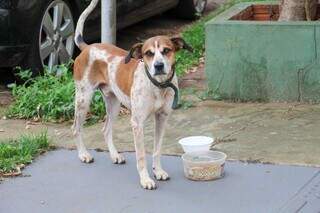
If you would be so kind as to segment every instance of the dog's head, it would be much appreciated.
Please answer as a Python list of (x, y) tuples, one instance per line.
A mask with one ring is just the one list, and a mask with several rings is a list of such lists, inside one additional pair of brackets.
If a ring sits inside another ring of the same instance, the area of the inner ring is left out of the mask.
[(129, 52), (125, 59), (125, 63), (129, 62), (131, 58), (139, 59), (143, 59), (144, 62), (148, 68), (151, 75), (155, 78), (161, 81), (167, 79), (168, 75), (171, 71), (175, 63), (175, 53), (181, 49), (185, 49), (191, 52), (193, 51), (191, 47), (180, 37), (176, 37), (170, 38), (166, 36), (158, 36), (147, 39), (144, 43), (138, 43), (134, 45)]

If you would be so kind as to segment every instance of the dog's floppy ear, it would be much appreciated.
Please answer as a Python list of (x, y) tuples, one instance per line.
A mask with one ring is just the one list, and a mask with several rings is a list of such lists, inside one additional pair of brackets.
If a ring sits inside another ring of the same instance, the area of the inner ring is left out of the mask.
[(126, 64), (130, 62), (131, 58), (140, 59), (142, 58), (142, 49), (143, 43), (138, 43), (133, 45), (125, 59), (125, 62)]
[(193, 48), (184, 41), (185, 40), (180, 37), (174, 37), (172, 38), (171, 39), (171, 40), (175, 47), (176, 52), (177, 51), (181, 49), (185, 49), (192, 53), (193, 52)]

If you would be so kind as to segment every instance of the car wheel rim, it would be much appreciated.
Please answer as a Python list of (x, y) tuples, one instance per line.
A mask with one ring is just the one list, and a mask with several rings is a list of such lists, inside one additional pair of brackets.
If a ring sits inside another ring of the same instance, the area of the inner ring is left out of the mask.
[(206, 6), (206, 2), (208, 1), (204, 0), (194, 0), (194, 4), (196, 12), (200, 14), (202, 14), (204, 11)]
[(39, 49), (41, 61), (43, 66), (52, 69), (56, 65), (68, 62), (72, 57), (74, 50), (74, 44), (73, 40), (74, 32), (74, 26), (72, 14), (70, 9), (66, 3), (60, 0), (55, 0), (48, 6), (44, 14), (41, 24), (40, 32), (39, 37)]

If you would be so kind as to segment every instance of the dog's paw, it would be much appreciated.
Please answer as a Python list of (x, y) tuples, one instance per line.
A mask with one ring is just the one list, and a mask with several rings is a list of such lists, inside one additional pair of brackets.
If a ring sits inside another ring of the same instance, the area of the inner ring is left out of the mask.
[(170, 179), (170, 178), (167, 172), (166, 172), (162, 169), (153, 169), (153, 172), (156, 179), (159, 180), (165, 181)]
[(80, 154), (79, 152), (79, 156), (78, 154), (80, 160), (85, 163), (90, 163), (94, 162), (94, 158), (87, 152), (81, 152)]
[(115, 154), (117, 155), (112, 155), (111, 158), (113, 163), (116, 164), (124, 164), (126, 162), (124, 157), (120, 154)]
[(155, 182), (149, 177), (144, 177), (146, 178), (141, 178), (140, 181), (141, 185), (144, 189), (153, 190), (157, 188)]

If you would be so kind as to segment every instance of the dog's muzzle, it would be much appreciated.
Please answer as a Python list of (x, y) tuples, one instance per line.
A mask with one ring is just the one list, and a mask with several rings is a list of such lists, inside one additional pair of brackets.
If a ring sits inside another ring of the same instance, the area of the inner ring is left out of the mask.
[(164, 63), (162, 62), (157, 62), (154, 64), (155, 74), (154, 74), (155, 76), (160, 75), (165, 75), (166, 73), (164, 70)]

